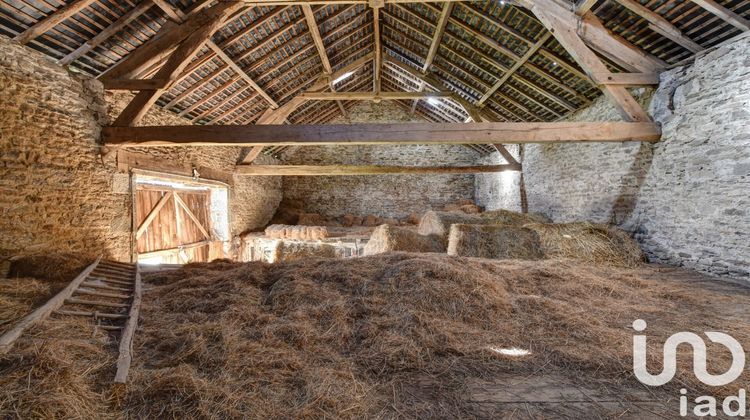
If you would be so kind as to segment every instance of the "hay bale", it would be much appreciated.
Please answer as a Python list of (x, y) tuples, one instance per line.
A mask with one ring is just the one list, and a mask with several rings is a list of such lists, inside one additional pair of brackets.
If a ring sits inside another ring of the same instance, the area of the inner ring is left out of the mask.
[(433, 236), (423, 236), (410, 229), (384, 224), (375, 229), (364, 248), (363, 255), (373, 255), (393, 251), (416, 252), (446, 252), (439, 237)]
[(328, 221), (326, 218), (319, 214), (315, 213), (300, 213), (297, 224), (305, 226), (320, 226), (325, 225)]
[(450, 230), (447, 251), (448, 255), (497, 259), (517, 259), (534, 260), (543, 258), (539, 236), (535, 231), (526, 228), (508, 225), (482, 225), (452, 224)]
[(447, 247), (448, 237), (451, 224), (488, 224), (491, 222), (476, 215), (471, 215), (460, 212), (449, 212), (427, 211), (420, 221), (418, 228), (418, 234), (426, 236), (434, 235), (442, 240), (443, 245)]
[(363, 218), (364, 217), (350, 214), (345, 214), (342, 218), (342, 226), (346, 227), (361, 226), (363, 222)]
[(423, 214), (417, 213), (410, 213), (406, 220), (406, 224), (417, 225), (420, 223), (421, 219), (423, 216)]
[(369, 215), (365, 216), (362, 224), (363, 226), (372, 227), (378, 226), (383, 223), (382, 222), (381, 218), (378, 217), (374, 215)]
[(487, 220), (492, 224), (502, 224), (522, 226), (528, 223), (551, 223), (552, 221), (547, 217), (543, 215), (534, 213), (523, 213), (502, 209), (497, 210), (487, 211), (480, 214), (480, 217)]
[(540, 238), (542, 250), (546, 258), (568, 258), (585, 262), (625, 267), (634, 267), (639, 265), (645, 260), (643, 252), (635, 241), (625, 232), (619, 229), (602, 224), (596, 224), (585, 222), (558, 224), (531, 223), (524, 226), (537, 232)]
[(295, 242), (285, 241), (281, 240), (275, 250), (275, 257), (274, 262), (289, 261), (294, 261), (303, 259), (316, 257), (319, 258), (336, 258), (336, 251), (334, 246), (328, 244), (305, 242)]
[(328, 229), (323, 226), (300, 226), (296, 225), (292, 226), (288, 225), (271, 225), (266, 228), (264, 233), (268, 238), (279, 239), (312, 240), (319, 240), (329, 237)]

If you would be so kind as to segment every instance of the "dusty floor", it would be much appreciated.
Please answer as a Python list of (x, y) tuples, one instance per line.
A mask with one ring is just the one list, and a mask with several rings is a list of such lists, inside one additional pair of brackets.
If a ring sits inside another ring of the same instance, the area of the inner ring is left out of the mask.
[[(328, 372), (319, 379), (325, 383), (321, 389), (312, 387), (316, 375), (301, 366), (290, 371), (278, 363), (309, 363), (306, 345), (313, 354), (320, 347), (314, 331), (301, 333), (287, 322), (299, 317), (294, 308), (315, 309), (318, 290), (306, 287), (324, 288), (337, 271), (315, 271), (312, 284), (281, 273), (274, 282), (302, 282), (280, 295), (292, 299), (283, 325), (269, 324), (253, 333), (251, 326), (267, 315), (247, 313), (246, 296), (222, 272), (248, 268), (237, 280), (240, 287), (244, 275), (252, 277), (261, 267), (230, 265), (206, 270), (197, 266), (184, 274), (180, 271), (147, 275), (143, 318), (136, 345), (137, 357), (128, 391), (114, 393), (108, 382), (114, 371), (114, 347), (107, 335), (92, 335), (86, 323), (49, 322), (31, 331), (12, 353), (0, 359), (0, 386), (6, 390), (0, 400), (0, 417), (125, 417), (190, 415), (203, 418), (262, 417), (274, 412), (297, 417), (390, 417), (545, 418), (676, 418), (678, 407), (676, 388), (651, 389), (630, 378), (626, 364), (602, 375), (581, 369), (574, 356), (558, 356), (527, 365), (502, 361), (490, 370), (482, 370), (487, 357), (466, 361), (445, 353), (443, 342), (436, 342), (426, 360), (427, 368), (399, 370), (401, 379), (378, 382), (376, 388), (348, 390), (345, 385), (366, 386), (357, 373), (357, 381), (341, 382), (341, 395), (335, 395), (337, 386), (327, 382), (338, 375)], [(693, 308), (705, 317), (705, 325), (685, 325), (685, 330), (698, 330), (723, 325), (745, 345), (750, 327), (749, 287), (670, 267), (648, 265), (634, 270), (590, 268), (599, 279), (611, 274), (616, 281), (663, 286), (672, 302), (667, 310), (669, 328), (679, 328), (681, 315), (688, 315)], [(566, 263), (548, 263), (538, 271), (537, 283), (523, 293), (545, 293), (545, 282), (565, 281)], [(439, 273), (445, 257), (429, 257), (423, 272), (411, 272), (406, 279), (430, 278), (432, 269)], [(483, 260), (452, 258), (449, 272), (461, 276), (460, 266), (487, 267)], [(501, 278), (507, 270), (528, 270), (528, 263), (492, 262), (492, 268)], [(350, 398), (380, 401), (374, 412), (372, 407), (343, 408)], [(231, 333), (215, 323), (235, 318), (250, 323)], [(392, 268), (411, 261), (413, 256), (381, 257)], [(530, 331), (526, 337), (523, 330), (514, 340), (525, 344), (545, 341)], [(259, 373), (248, 366), (266, 363), (271, 377), (240, 377)], [(205, 282), (180, 283), (178, 279), (199, 274), (208, 276)], [(586, 323), (596, 323), (596, 311), (581, 310), (587, 317), (580, 318)], [(447, 383), (442, 372), (431, 366), (459, 372)], [(222, 357), (229, 347), (239, 345), (244, 353)], [(348, 266), (336, 262), (317, 264), (346, 271)], [(329, 330), (339, 328), (335, 318), (328, 320), (323, 311), (317, 316), (331, 323)], [(620, 324), (627, 325), (636, 314), (625, 311)], [(266, 407), (267, 403), (286, 403), (299, 407)], [(302, 267), (290, 265), (280, 268), (291, 274)], [(345, 360), (333, 358), (338, 362), (321, 365), (330, 370)], [(262, 332), (274, 326), (273, 342)], [(227, 283), (216, 289), (209, 276)], [(237, 341), (237, 333), (250, 337), (250, 342)], [(275, 397), (256, 400), (257, 394), (270, 393)], [(596, 346), (582, 347), (595, 358)], [(562, 336), (577, 336), (576, 325)], [(285, 371), (281, 385), (273, 375)], [(411, 293), (414, 285), (398, 285)], [(255, 336), (263, 348), (252, 347)], [(59, 337), (54, 344), (45, 339), (49, 336)], [(427, 316), (419, 310), (407, 316)], [(269, 361), (251, 359), (271, 355)], [(380, 276), (390, 276), (387, 266)], [(239, 366), (228, 359), (239, 357)], [(0, 299), (14, 299), (0, 292)], [(502, 322), (488, 327), (502, 329)], [(656, 346), (665, 341), (657, 335)], [(612, 288), (614, 295), (625, 291)], [(216, 304), (198, 308), (209, 301)], [(245, 389), (226, 392), (237, 386)], [(172, 318), (183, 321), (170, 324)]]

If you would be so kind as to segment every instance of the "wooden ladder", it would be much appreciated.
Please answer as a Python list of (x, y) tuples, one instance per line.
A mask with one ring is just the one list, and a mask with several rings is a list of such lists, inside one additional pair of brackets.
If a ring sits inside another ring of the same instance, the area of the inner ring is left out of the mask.
[(96, 323), (95, 329), (105, 330), (112, 334), (119, 334), (119, 353), (114, 383), (125, 383), (132, 359), (132, 345), (140, 308), (142, 290), (141, 279), (137, 264), (130, 264), (104, 260), (101, 257), (83, 271), (60, 292), (43, 305), (18, 322), (15, 326), (0, 337), (0, 354), (6, 353), (17, 339), (31, 326), (49, 317), (59, 318), (69, 316), (92, 317)]

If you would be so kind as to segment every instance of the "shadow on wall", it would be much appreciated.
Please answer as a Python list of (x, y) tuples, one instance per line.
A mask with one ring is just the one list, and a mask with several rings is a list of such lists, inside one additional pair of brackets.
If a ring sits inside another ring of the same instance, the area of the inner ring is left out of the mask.
[(632, 182), (622, 182), (620, 186), (620, 191), (613, 203), (610, 219), (610, 223), (614, 225), (620, 226), (627, 222), (631, 217), (635, 209), (641, 189), (651, 168), (653, 161), (653, 144), (642, 142), (637, 152), (634, 156), (631, 164), (623, 178), (625, 180), (632, 180)]

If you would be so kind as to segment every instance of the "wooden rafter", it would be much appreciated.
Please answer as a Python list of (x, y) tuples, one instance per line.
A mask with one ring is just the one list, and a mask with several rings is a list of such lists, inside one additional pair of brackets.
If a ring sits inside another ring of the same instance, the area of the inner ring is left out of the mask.
[[(443, 6), (436, 25), (435, 31), (432, 38), (429, 50), (422, 67), (422, 73), (427, 72), (434, 61), (437, 55), (441, 43), (451, 14), (453, 10), (453, 3), (446, 2)], [(419, 101), (417, 100), (412, 101), (411, 114), (413, 115)], [(422, 91), (425, 87), (425, 83), (421, 82), (418, 91)]]
[(370, 100), (374, 101), (387, 100), (407, 100), (418, 99), (441, 98), (447, 98), (452, 96), (449, 92), (388, 92), (382, 91), (378, 93), (367, 91), (363, 92), (347, 91), (345, 92), (306, 92), (299, 95), (299, 97), (305, 100), (332, 101), (363, 101)]
[[(174, 28), (173, 32), (183, 32), (188, 29), (192, 30), (181, 44), (173, 52), (165, 64), (155, 75), (153, 79), (163, 79), (174, 81), (204, 44), (208, 41), (210, 37), (223, 23), (225, 19), (241, 8), (242, 4), (232, 3), (221, 3), (213, 7), (206, 9), (195, 15), (183, 24)], [(137, 124), (161, 95), (165, 92), (166, 88), (152, 90), (143, 90), (139, 92), (120, 114), (113, 124), (117, 126), (131, 126)]]
[(425, 166), (421, 167), (409, 166), (386, 166), (364, 165), (324, 165), (320, 166), (304, 165), (252, 165), (238, 166), (235, 170), (235, 175), (272, 176), (338, 176), (392, 174), (457, 174), (490, 173), (520, 170), (520, 165), (516, 164), (472, 166)]
[(373, 13), (374, 48), (373, 72), (373, 91), (377, 93), (381, 91), (382, 52), (381, 17), (381, 12), (385, 2), (385, 0), (369, 0), (369, 4), (372, 9)]
[(62, 22), (76, 14), (93, 3), (96, 0), (74, 0), (73, 2), (64, 6), (60, 9), (47, 16), (38, 22), (16, 36), (14, 39), (21, 44), (25, 44), (43, 34)]
[(503, 123), (441, 124), (410, 123), (402, 124), (314, 125), (298, 125), (198, 126), (134, 127), (104, 127), (103, 136), (106, 145), (128, 147), (193, 146), (278, 146), (350, 144), (480, 144), (509, 143), (600, 142), (643, 141), (656, 142), (660, 137), (660, 129), (655, 123), (647, 122), (553, 122), (549, 123)]
[[(604, 75), (611, 73), (604, 63), (588, 47), (578, 34), (576, 24), (579, 20), (575, 14), (554, 0), (537, 0), (529, 4), (530, 8), (548, 30), (552, 31), (557, 40), (589, 75), (596, 73)], [(627, 90), (623, 86), (608, 84), (602, 84), (601, 88), (604, 93), (612, 102), (626, 121), (650, 121), (647, 114)]]
[(713, 0), (691, 0), (696, 4), (742, 31), (750, 31), (750, 21), (744, 18), (738, 14), (719, 4)]
[(702, 51), (703, 47), (684, 35), (681, 31), (665, 18), (634, 0), (615, 0), (622, 6), (649, 22), (649, 26), (651, 29), (685, 48), (695, 53)]

